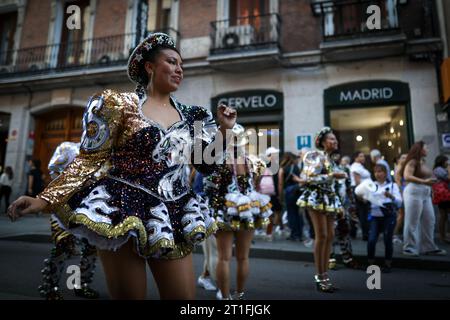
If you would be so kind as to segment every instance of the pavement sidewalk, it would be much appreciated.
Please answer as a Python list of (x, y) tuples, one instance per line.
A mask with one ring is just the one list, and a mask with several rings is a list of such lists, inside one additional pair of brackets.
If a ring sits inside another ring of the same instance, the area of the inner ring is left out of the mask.
[[(49, 219), (49, 215), (33, 216), (24, 217), (13, 223), (3, 214), (0, 217), (0, 240), (10, 240), (32, 242), (51, 242), (51, 237)], [(313, 247), (307, 247), (301, 242), (292, 242), (279, 237), (270, 242), (255, 236), (254, 244), (251, 249), (251, 257), (270, 259), (313, 262)], [(439, 271), (450, 271), (450, 245), (441, 243), (436, 240), (439, 247), (446, 250), (448, 252), (446, 256), (427, 256), (411, 257), (402, 255), (401, 250), (401, 245), (394, 245), (394, 249), (393, 268), (419, 269)], [(367, 251), (366, 246), (368, 243), (358, 239), (352, 241), (353, 252), (356, 259), (360, 263), (365, 264)], [(381, 235), (377, 247), (376, 256), (381, 258), (384, 257), (384, 245)], [(340, 262), (339, 247), (336, 246), (335, 251), (338, 256), (338, 263)], [(201, 247), (197, 246), (195, 252), (202, 253)]]

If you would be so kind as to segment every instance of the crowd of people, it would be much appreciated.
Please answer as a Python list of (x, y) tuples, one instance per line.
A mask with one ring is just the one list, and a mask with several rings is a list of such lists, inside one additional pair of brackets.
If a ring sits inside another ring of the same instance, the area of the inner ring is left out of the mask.
[[(443, 243), (450, 243), (446, 228), (450, 202), (448, 157), (442, 154), (437, 157), (432, 171), (424, 162), (428, 152), (426, 144), (420, 140), (412, 146), (408, 153), (393, 159), (394, 167), (392, 172), (388, 163), (377, 149), (372, 150), (367, 155), (360, 151), (355, 152), (351, 158), (334, 153), (331, 157), (338, 169), (347, 174), (345, 178), (336, 180), (336, 189), (344, 208), (345, 226), (338, 227), (343, 224), (339, 218), (336, 222), (336, 242), (345, 243), (338, 231), (343, 229), (350, 236), (348, 241), (356, 239), (359, 233), (362, 240), (367, 242), (367, 256), (369, 265), (374, 263), (375, 246), (379, 235), (382, 231), (386, 250), (384, 271), (390, 271), (392, 262), (393, 244), (403, 245), (403, 254), (408, 256), (429, 255), (446, 255), (445, 251), (438, 248), (434, 240), (435, 218), (433, 204), (439, 208), (439, 240)], [(302, 209), (294, 205), (306, 183), (302, 178), (305, 162), (309, 160), (304, 157), (306, 150), (302, 150), (298, 156), (288, 151), (282, 157), (279, 174), (270, 176), (273, 184), (278, 186), (276, 196), (282, 204), (288, 221), (287, 226), (291, 233), (287, 240), (302, 241), (308, 246), (314, 237), (314, 222), (311, 224), (312, 209), (307, 207)], [(346, 256), (351, 257), (351, 251), (345, 249), (346, 245), (341, 245), (341, 252), (346, 263)], [(273, 235), (269, 228), (263, 235), (266, 240), (273, 241)], [(286, 228), (279, 220), (273, 220), (277, 228)], [(309, 222), (307, 230), (303, 230), (306, 218)], [(262, 190), (272, 190), (265, 186)], [(331, 257), (330, 262), (336, 261)]]
[[(77, 154), (72, 161), (66, 161), (54, 180), (42, 191), (39, 164), (33, 163), (29, 175), (27, 193), (9, 205), (8, 216), (14, 221), (23, 215), (42, 211), (52, 213), (52, 223), (55, 246), (46, 265), (41, 293), (48, 299), (62, 299), (58, 292), (59, 270), (72, 249), (75, 237), (82, 240), (86, 253), (79, 265), (87, 270), (78, 294), (95, 299), (99, 294), (89, 286), (95, 264), (95, 256), (100, 257), (111, 299), (145, 299), (147, 290), (146, 265), (150, 267), (162, 299), (195, 299), (195, 279), (192, 255), (195, 245), (202, 245), (205, 256), (204, 269), (197, 282), (207, 290), (217, 290), (216, 299), (244, 299), (246, 283), (250, 271), (249, 253), (255, 231), (263, 232), (268, 240), (289, 229), (288, 241), (300, 241), (313, 248), (315, 264), (314, 282), (318, 291), (330, 293), (338, 289), (331, 279), (328, 270), (336, 265), (335, 245), (339, 245), (344, 264), (351, 268), (359, 268), (353, 256), (351, 242), (361, 232), (362, 239), (367, 242), (368, 262), (373, 264), (378, 236), (382, 231), (385, 245), (384, 271), (391, 271), (394, 234), (397, 241), (403, 241), (403, 254), (408, 255), (446, 255), (434, 242), (434, 215), (431, 198), (440, 208), (440, 237), (446, 241), (446, 224), (449, 205), (448, 189), (449, 177), (448, 158), (441, 156), (432, 170), (426, 166), (427, 146), (422, 142), (415, 143), (407, 155), (398, 160), (392, 176), (389, 165), (378, 150), (371, 150), (369, 165), (363, 152), (356, 152), (351, 159), (339, 154), (339, 141), (331, 128), (325, 126), (316, 134), (313, 150), (304, 150), (298, 155), (286, 151), (280, 159), (280, 150), (271, 146), (265, 151), (264, 159), (246, 154), (248, 139), (245, 128), (237, 123), (237, 110), (223, 105), (218, 106), (216, 118), (204, 108), (180, 103), (170, 94), (177, 90), (183, 78), (182, 58), (171, 37), (163, 33), (154, 33), (142, 41), (131, 54), (128, 63), (128, 76), (136, 85), (135, 93), (119, 93), (108, 89), (89, 100), (83, 120), (83, 133)], [(230, 263), (234, 246), (237, 265), (236, 277), (237, 289), (232, 293)], [(215, 158), (212, 162), (204, 158), (195, 161), (197, 151)], [(223, 139), (231, 133), (237, 139)]]
[[(291, 152), (285, 152), (281, 157), (279, 148), (269, 147), (263, 157), (266, 161), (266, 167), (254, 182), (254, 187), (261, 193), (270, 196), (273, 214), (267, 227), (256, 229), (255, 234), (266, 241), (273, 241), (275, 237), (301, 242), (307, 247), (314, 245), (314, 253), (317, 273), (315, 278), (318, 289), (325, 292), (332, 292), (337, 289), (331, 282), (327, 270), (336, 268), (335, 246), (339, 246), (343, 264), (350, 268), (358, 269), (363, 266), (376, 264), (375, 254), (378, 237), (382, 234), (385, 251), (382, 272), (392, 272), (394, 244), (402, 245), (402, 253), (407, 256), (430, 255), (447, 255), (446, 251), (438, 248), (434, 240), (435, 217), (432, 203), (439, 207), (439, 238), (442, 243), (450, 243), (446, 229), (450, 203), (448, 158), (442, 154), (437, 157), (432, 171), (426, 167), (427, 145), (421, 141), (414, 144), (407, 154), (403, 154), (393, 160), (393, 171), (378, 149), (371, 150), (368, 155), (358, 151), (351, 156), (341, 156), (338, 152), (338, 143), (331, 128), (324, 128), (316, 137), (316, 151), (304, 149), (297, 155)], [(367, 243), (367, 259), (362, 265), (353, 258), (351, 241), (359, 238)], [(206, 289), (215, 290), (212, 278), (199, 278), (199, 284)], [(273, 170), (275, 161), (279, 170)]]

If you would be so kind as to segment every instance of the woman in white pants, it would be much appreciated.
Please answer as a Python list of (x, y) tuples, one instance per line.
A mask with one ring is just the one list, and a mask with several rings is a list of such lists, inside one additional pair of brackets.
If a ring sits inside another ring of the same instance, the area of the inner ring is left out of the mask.
[(402, 174), (407, 184), (403, 192), (405, 212), (404, 239), (403, 255), (418, 256), (420, 252), (429, 255), (446, 255), (445, 250), (441, 250), (435, 245), (434, 238), (435, 216), (431, 199), (431, 187), (437, 180), (432, 177), (432, 173), (431, 169), (427, 167), (424, 161), (428, 151), (427, 147), (423, 141), (419, 141), (412, 146), (405, 161)]

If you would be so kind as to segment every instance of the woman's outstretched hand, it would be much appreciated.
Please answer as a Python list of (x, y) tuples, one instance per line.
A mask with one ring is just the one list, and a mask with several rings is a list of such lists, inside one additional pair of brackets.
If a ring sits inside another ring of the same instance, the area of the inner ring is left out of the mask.
[(44, 200), (27, 196), (21, 196), (10, 205), (7, 210), (7, 214), (12, 221), (16, 220), (22, 216), (28, 214), (37, 213), (43, 210), (47, 207), (48, 203)]
[(217, 111), (217, 121), (221, 129), (232, 129), (236, 122), (237, 116), (237, 111), (234, 109), (223, 104), (222, 104), (218, 106)]

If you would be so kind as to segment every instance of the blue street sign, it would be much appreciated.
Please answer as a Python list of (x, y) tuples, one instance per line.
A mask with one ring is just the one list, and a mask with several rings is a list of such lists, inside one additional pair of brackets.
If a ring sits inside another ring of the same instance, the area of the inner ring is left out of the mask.
[(442, 143), (444, 148), (450, 148), (450, 133), (446, 133), (442, 134)]
[(312, 146), (312, 135), (299, 135), (301, 136), (297, 136), (297, 149), (300, 150), (303, 148), (311, 148)]

